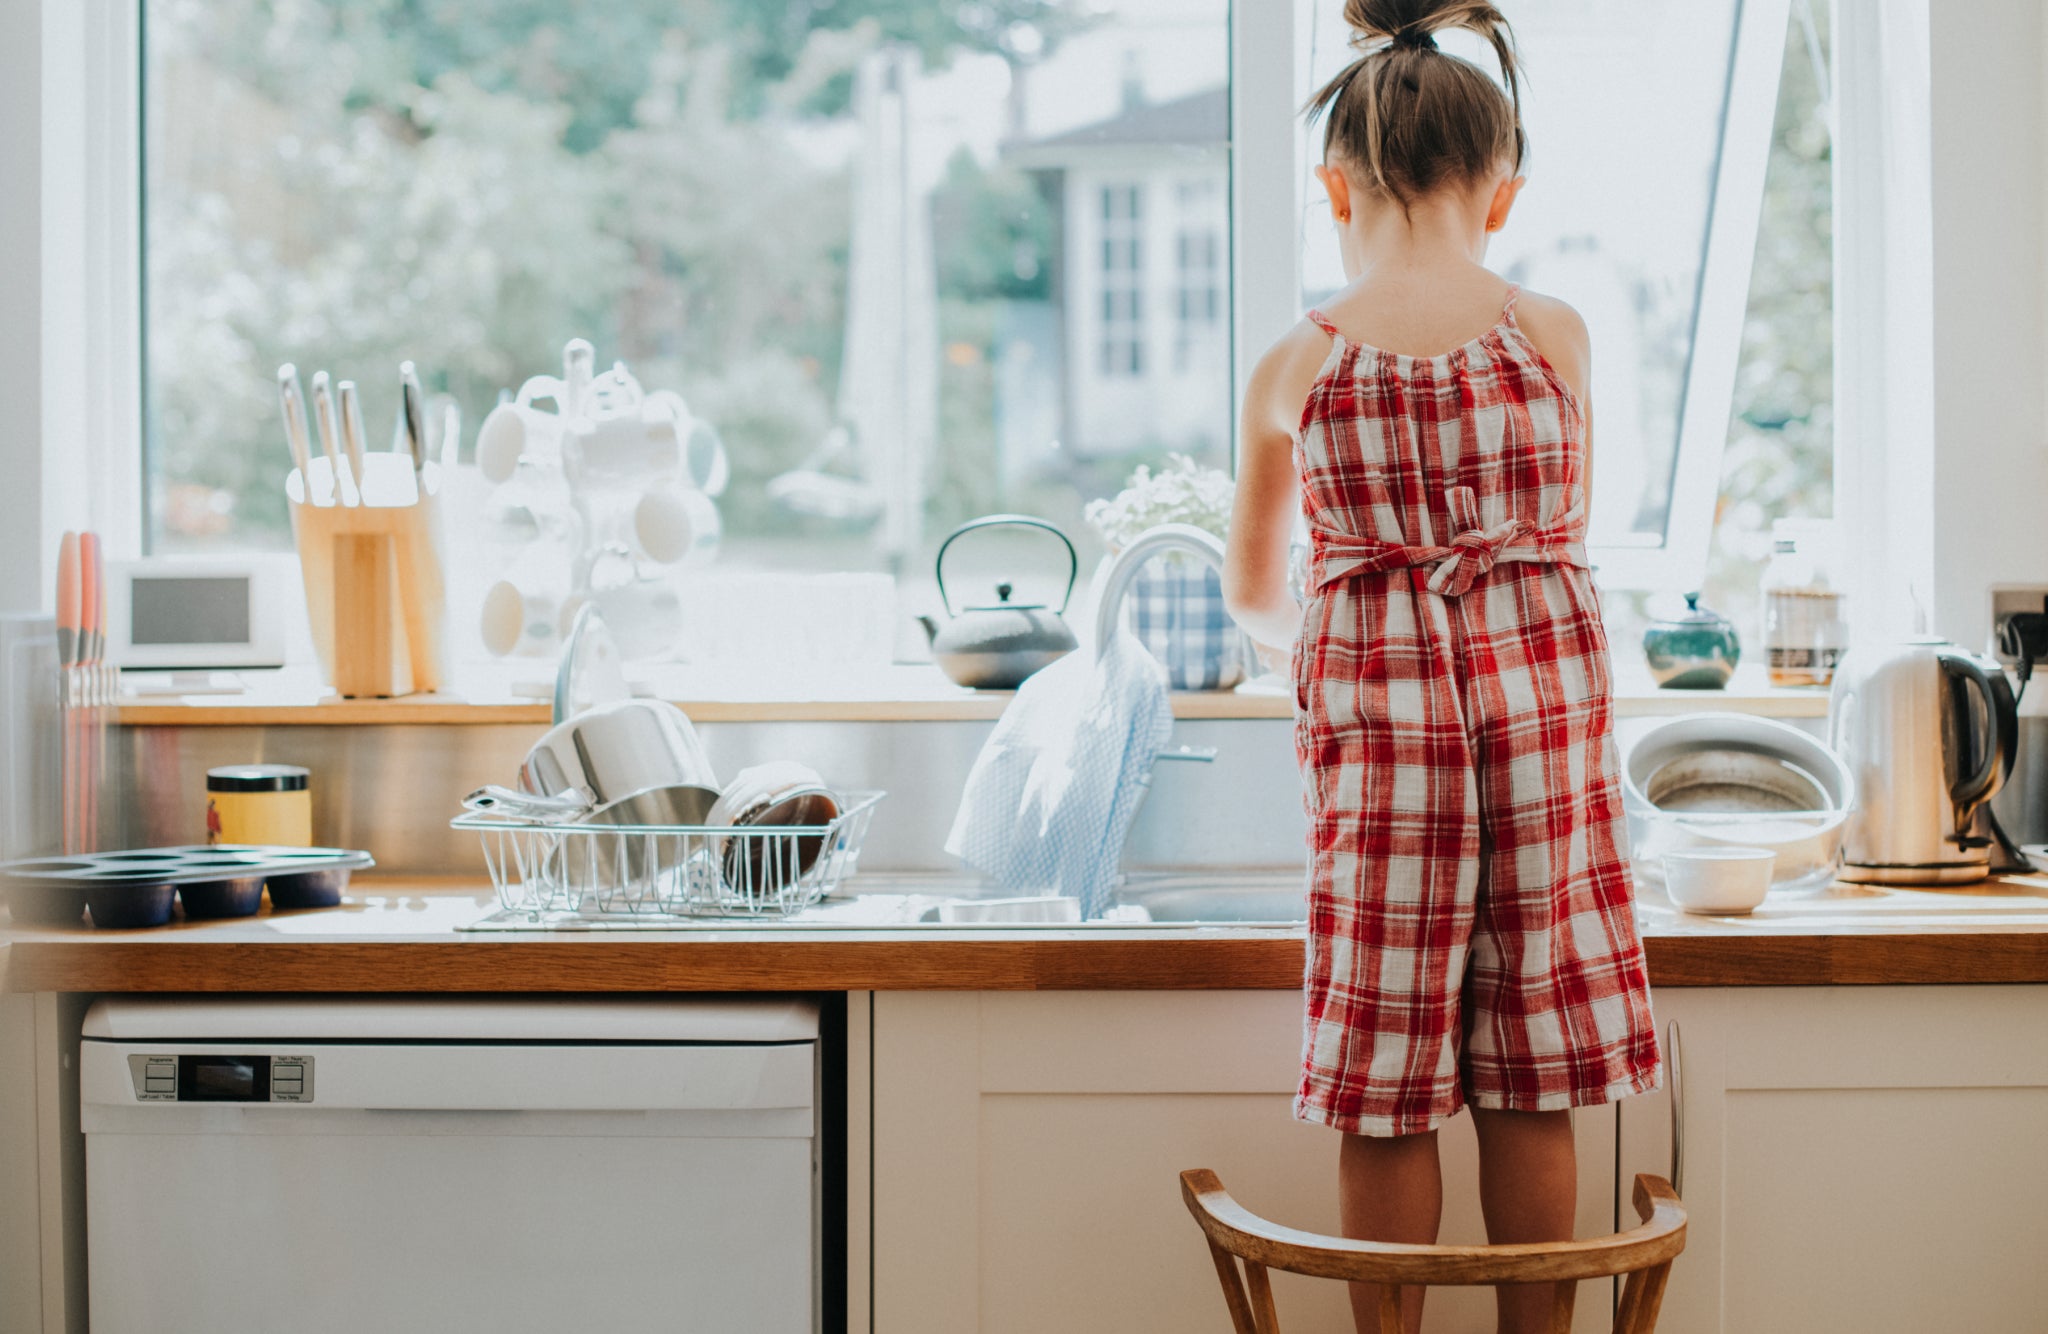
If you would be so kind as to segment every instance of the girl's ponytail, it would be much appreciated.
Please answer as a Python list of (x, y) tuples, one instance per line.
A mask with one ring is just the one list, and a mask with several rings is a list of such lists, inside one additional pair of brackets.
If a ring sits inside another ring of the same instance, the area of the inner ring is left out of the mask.
[[(1364, 188), (1391, 197), (1404, 207), (1442, 185), (1476, 182), (1506, 163), (1512, 171), (1520, 169), (1527, 146), (1520, 118), (1518, 61), (1511, 27), (1491, 0), (1347, 0), (1344, 19), (1355, 30), (1351, 45), (1363, 53), (1313, 96), (1307, 114), (1327, 115), (1325, 156), (1341, 156), (1361, 173)], [(1498, 58), (1506, 92), (1474, 64), (1439, 50), (1434, 34), (1459, 27), (1486, 38)]]

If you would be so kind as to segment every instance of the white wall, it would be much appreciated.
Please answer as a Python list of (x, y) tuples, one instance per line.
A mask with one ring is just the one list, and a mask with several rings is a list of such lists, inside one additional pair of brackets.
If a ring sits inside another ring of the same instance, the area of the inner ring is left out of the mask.
[(0, 516), (0, 611), (34, 611), (44, 606), (41, 554), (40, 380), (43, 362), (41, 319), (42, 248), (41, 193), (36, 187), (41, 173), (41, 0), (0, 0), (0, 29), (8, 38), (0, 47), (0, 180), (9, 183), (0, 190), (0, 405)]
[(1933, 484), (1935, 630), (1973, 648), (1981, 645), (1988, 630), (1988, 586), (1994, 583), (2048, 583), (2048, 215), (2048, 102), (2041, 73), (2048, 56), (2048, 17), (2040, 0), (1934, 0), (1931, 26), (1933, 238), (1935, 473)]
[(52, 601), (58, 535), (66, 528), (94, 528), (113, 559), (135, 554), (141, 501), (139, 469), (132, 464), (140, 408), (135, 363), (137, 304), (134, 8), (129, 0), (0, 0), (0, 195), (0, 494), (0, 612), (44, 610)]

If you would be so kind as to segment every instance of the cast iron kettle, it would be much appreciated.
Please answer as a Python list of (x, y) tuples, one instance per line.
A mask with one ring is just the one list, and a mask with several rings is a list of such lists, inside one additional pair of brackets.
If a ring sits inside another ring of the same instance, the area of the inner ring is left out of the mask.
[[(1078, 556), (1070, 540), (1054, 525), (1033, 517), (1018, 515), (991, 515), (969, 521), (952, 532), (940, 546), (935, 562), (935, 573), (947, 617), (943, 626), (927, 615), (918, 618), (929, 639), (934, 660), (952, 681), (970, 688), (995, 690), (1014, 689), (1028, 677), (1078, 647), (1076, 637), (1063, 619), (1078, 577)], [(1066, 592), (1057, 612), (1039, 604), (1011, 603), (1012, 584), (1006, 582), (996, 585), (997, 604), (967, 607), (955, 615), (944, 582), (943, 568), (946, 553), (955, 540), (972, 531), (995, 526), (1039, 527), (1059, 538), (1069, 557), (1070, 571)]]

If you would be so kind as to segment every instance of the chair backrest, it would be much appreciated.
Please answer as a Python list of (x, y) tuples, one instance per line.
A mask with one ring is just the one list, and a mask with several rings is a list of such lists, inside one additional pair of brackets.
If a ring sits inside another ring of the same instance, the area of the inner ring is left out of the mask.
[(1305, 1232), (1272, 1223), (1237, 1205), (1209, 1169), (1182, 1172), (1182, 1197), (1206, 1236), (1237, 1334), (1279, 1334), (1268, 1271), (1274, 1269), (1351, 1282), (1380, 1284), (1380, 1334), (1402, 1334), (1401, 1289), (1409, 1287), (1555, 1283), (1551, 1329), (1562, 1334), (1570, 1329), (1577, 1282), (1581, 1279), (1628, 1275), (1613, 1327), (1615, 1334), (1649, 1334), (1654, 1328), (1672, 1262), (1685, 1246), (1686, 1210), (1668, 1181), (1646, 1174), (1635, 1178), (1634, 1201), (1642, 1226), (1596, 1240), (1478, 1247), (1430, 1246), (1353, 1240)]

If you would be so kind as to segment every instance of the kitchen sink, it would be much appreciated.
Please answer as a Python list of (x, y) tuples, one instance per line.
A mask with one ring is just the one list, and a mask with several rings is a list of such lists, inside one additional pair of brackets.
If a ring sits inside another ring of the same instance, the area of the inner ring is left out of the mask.
[(1270, 923), (1297, 924), (1306, 921), (1306, 874), (1296, 871), (1261, 875), (1214, 877), (1177, 875), (1163, 876), (1134, 876), (1117, 894), (1117, 903), (1143, 909), (1154, 923)]
[[(940, 931), (1004, 929), (1083, 931), (1159, 927), (1248, 926), (1293, 927), (1305, 922), (1305, 878), (1302, 870), (1265, 871), (1135, 873), (1121, 886), (1109, 911), (1099, 921), (1048, 920), (1043, 901), (1011, 897), (957, 876), (865, 875), (849, 879), (840, 893), (789, 917), (683, 917), (654, 913), (495, 912), (467, 929), (484, 931), (587, 930), (745, 931), (777, 928), (870, 930), (911, 928)], [(966, 902), (986, 908), (971, 921), (941, 921), (943, 906)]]

